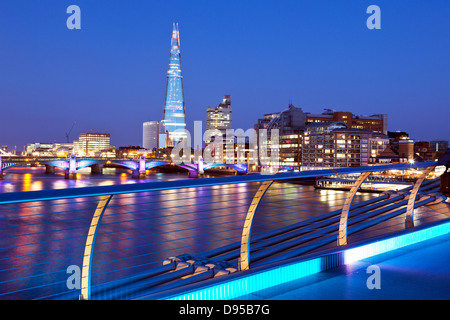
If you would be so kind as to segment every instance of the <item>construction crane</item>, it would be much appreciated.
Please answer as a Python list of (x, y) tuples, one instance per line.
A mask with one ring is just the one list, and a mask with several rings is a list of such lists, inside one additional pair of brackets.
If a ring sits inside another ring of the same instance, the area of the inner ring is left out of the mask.
[(75, 121), (72, 125), (72, 126), (69, 131), (70, 132), (66, 133), (66, 138), (68, 144), (69, 142), (69, 136), (73, 128), (76, 123)]

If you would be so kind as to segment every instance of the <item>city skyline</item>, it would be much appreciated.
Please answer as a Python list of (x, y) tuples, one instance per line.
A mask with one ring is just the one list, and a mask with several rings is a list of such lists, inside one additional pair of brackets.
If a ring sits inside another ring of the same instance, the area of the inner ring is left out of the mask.
[(320, 0), (317, 4), (288, 1), (282, 4), (270, 1), (258, 2), (257, 6), (231, 1), (226, 4), (187, 3), (161, 4), (155, 9), (151, 4), (139, 2), (132, 7), (124, 2), (105, 5), (77, 0), (82, 16), (81, 30), (68, 30), (66, 24), (68, 3), (34, 3), (26, 0), (27, 10), (12, 1), (5, 1), (0, 6), (0, 37), (6, 49), (0, 53), (2, 75), (0, 88), (3, 122), (0, 128), (0, 143), (19, 150), (27, 143), (65, 141), (65, 134), (76, 120), (70, 139), (74, 141), (80, 132), (110, 132), (113, 145), (141, 145), (142, 121), (159, 120), (163, 105), (168, 43), (171, 24), (178, 21), (183, 31), (183, 65), (187, 128), (191, 129), (195, 120), (206, 121), (205, 110), (225, 94), (233, 96), (233, 128), (251, 129), (261, 115), (284, 110), (290, 102), (308, 112), (321, 113), (326, 108), (366, 115), (384, 113), (389, 115), (388, 131), (407, 131), (414, 140), (448, 140), (450, 132), (447, 122), (450, 115), (449, 94), (450, 49), (446, 19), (450, 13), (450, 4), (437, 1), (427, 2), (427, 7), (416, 1), (403, 5), (377, 1), (382, 11), (382, 29), (370, 31), (366, 26), (368, 1), (352, 1), (340, 4)]

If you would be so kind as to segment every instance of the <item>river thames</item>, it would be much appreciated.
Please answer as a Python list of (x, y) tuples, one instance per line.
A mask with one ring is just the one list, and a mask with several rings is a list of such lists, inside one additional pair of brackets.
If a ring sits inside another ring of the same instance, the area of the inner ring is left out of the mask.
[[(93, 285), (117, 279), (159, 266), (168, 257), (188, 253), (193, 255), (232, 243), (240, 240), (245, 216), (259, 183), (242, 183), (238, 184), (117, 195), (113, 197), (103, 217), (97, 234), (93, 262)], [(49, 299), (58, 298), (60, 294), (74, 293), (67, 288), (67, 268), (72, 265), (82, 266), (85, 242), (92, 216), (99, 201), (99, 197), (91, 197), (4, 205), (0, 206), (0, 299)], [(252, 229), (252, 236), (286, 226), (325, 213), (341, 209), (346, 195), (345, 191), (315, 189), (314, 186), (282, 182), (273, 184), (266, 194), (258, 209)], [(2, 193), (69, 188), (187, 179), (187, 174), (153, 172), (144, 179), (136, 180), (125, 170), (105, 169), (103, 174), (91, 175), (89, 169), (80, 170), (76, 180), (65, 180), (63, 171), (45, 175), (45, 168), (10, 168), (0, 182), (0, 189)], [(359, 193), (355, 196), (354, 203), (377, 197), (377, 193)], [(404, 228), (398, 220), (390, 222), (391, 227)], [(368, 231), (370, 236), (376, 236), (381, 227)], [(416, 211), (418, 217), (430, 210), (420, 208)]]

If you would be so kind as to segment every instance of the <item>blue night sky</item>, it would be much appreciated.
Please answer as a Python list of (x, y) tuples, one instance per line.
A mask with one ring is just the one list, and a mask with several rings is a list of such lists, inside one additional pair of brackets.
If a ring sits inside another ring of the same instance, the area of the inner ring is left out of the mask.
[[(161, 119), (164, 97), (172, 27), (173, 22), (179, 22), (186, 111), (188, 129), (192, 130), (194, 120), (206, 121), (206, 107), (218, 105), (225, 94), (230, 94), (233, 108), (233, 128), (250, 129), (264, 114), (284, 110), (290, 102), (308, 112), (320, 113), (326, 108), (362, 114), (388, 113), (389, 117), (388, 129), (407, 131), (414, 140), (450, 139), (450, 0), (397, 0), (235, 1), (183, 1), (17, 0), (0, 0), (0, 143), (21, 150), (27, 142), (65, 142), (65, 134), (76, 120), (70, 137), (72, 142), (80, 132), (110, 132), (113, 146), (142, 145), (142, 122)], [(66, 8), (73, 3), (81, 8), (81, 30), (68, 30)], [(368, 30), (366, 8), (373, 3), (381, 8), (381, 30)]]

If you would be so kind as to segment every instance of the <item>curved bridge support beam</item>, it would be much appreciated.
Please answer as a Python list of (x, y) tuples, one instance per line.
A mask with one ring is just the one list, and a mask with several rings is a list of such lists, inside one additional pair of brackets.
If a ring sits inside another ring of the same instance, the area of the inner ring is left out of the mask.
[(89, 300), (91, 293), (91, 272), (92, 258), (93, 254), (96, 235), (103, 215), (113, 195), (104, 195), (98, 204), (91, 222), (86, 242), (84, 254), (82, 271), (81, 286), (81, 291), (80, 300)]
[(191, 178), (198, 178), (199, 176), (203, 176), (203, 172), (201, 173), (199, 173), (198, 164), (189, 164), (179, 163), (175, 163), (175, 166), (188, 170), (188, 177)]
[(104, 166), (103, 164), (98, 163), (96, 164), (92, 164), (94, 165), (90, 166), (91, 170), (91, 174), (103, 174), (103, 170)]
[(346, 199), (341, 213), (339, 227), (338, 242), (338, 246), (347, 245), (347, 232), (348, 216), (354, 196), (358, 190), (361, 185), (365, 180), (372, 172), (363, 172), (358, 178), (355, 183), (352, 187)]
[(240, 270), (249, 270), (249, 249), (251, 228), (254, 216), (257, 208), (264, 195), (268, 189), (274, 181), (264, 181), (259, 188), (254, 197), (252, 201), (246, 216), (242, 233), (241, 240), (239, 267)]
[(425, 170), (415, 183), (413, 188), (410, 193), (407, 205), (407, 207), (405, 219), (405, 226), (406, 228), (410, 228), (414, 227), (414, 207), (417, 194), (420, 187), (422, 183), (434, 167), (427, 167)]

